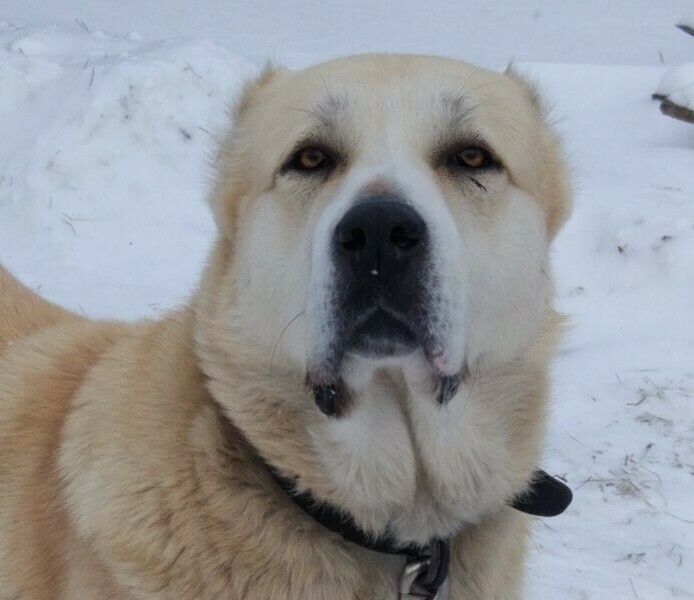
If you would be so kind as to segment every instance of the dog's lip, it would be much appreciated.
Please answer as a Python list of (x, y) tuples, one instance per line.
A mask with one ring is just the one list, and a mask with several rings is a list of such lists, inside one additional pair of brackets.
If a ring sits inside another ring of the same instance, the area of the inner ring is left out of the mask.
[(380, 359), (407, 355), (422, 345), (414, 329), (408, 322), (389, 311), (377, 308), (355, 320), (351, 328), (343, 335), (345, 353), (375, 359)]
[[(312, 382), (328, 385), (334, 384), (340, 380), (344, 361), (349, 357), (361, 360), (378, 360), (403, 359), (419, 352), (430, 370), (431, 376), (436, 381), (459, 374), (464, 365), (451, 360), (452, 356), (439, 337), (432, 332), (431, 325), (423, 312), (414, 318), (394, 310), (385, 303), (375, 302), (371, 307), (358, 313), (346, 314), (342, 326), (320, 361), (313, 361), (308, 371), (308, 376)], [(379, 331), (385, 334), (383, 345), (370, 352), (368, 347), (359, 347), (359, 336), (370, 327), (370, 322), (376, 326), (369, 335), (376, 337)], [(388, 342), (388, 334), (393, 332), (397, 335), (390, 342), (397, 343), (399, 333), (400, 345), (391, 353), (384, 350)]]
[(352, 332), (350, 337), (354, 337), (366, 334), (375, 337), (381, 336), (385, 337), (390, 336), (397, 337), (415, 343), (418, 339), (415, 329), (404, 319), (392, 312), (381, 308), (379, 308), (369, 313), (365, 318), (361, 318)]

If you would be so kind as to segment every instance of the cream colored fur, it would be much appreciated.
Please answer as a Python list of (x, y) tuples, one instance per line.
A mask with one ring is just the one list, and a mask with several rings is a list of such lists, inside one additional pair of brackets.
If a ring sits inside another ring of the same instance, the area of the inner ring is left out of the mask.
[[(43, 301), (0, 268), (0, 600), (172, 600), (181, 599), (394, 600), (403, 560), (354, 547), (311, 520), (280, 492), (244, 441), (249, 440), (265, 459), (297, 479), (299, 487), (348, 511), (362, 527), (376, 534), (389, 526), (403, 542), (424, 542), (434, 536), (454, 536), (451, 600), (510, 600), (520, 598), (528, 519), (505, 505), (526, 486), (539, 457), (548, 395), (547, 372), (561, 322), (552, 307), (547, 248), (571, 208), (562, 160), (533, 90), (516, 75), (491, 73), (457, 61), (429, 57), (374, 55), (337, 60), (302, 71), (269, 70), (248, 87), (234, 114), (234, 126), (220, 147), (212, 206), (221, 233), (191, 303), (157, 320), (125, 324), (86, 320)], [(471, 375), (448, 405), (440, 406), (433, 400), (432, 367), (419, 351), (405, 358), (375, 361), (349, 355), (340, 369), (353, 400), (343, 418), (327, 417), (316, 408), (305, 378), (330, 342), (329, 296), (334, 291), (327, 245), (333, 226), (364, 190), (396, 190), (410, 201), (431, 228), (440, 299), (436, 309), (447, 322), (435, 368), (451, 374), (467, 362)], [(432, 150), (453, 127), (462, 136), (482, 135), (505, 166), (483, 181), (483, 188), (458, 183), (432, 163)], [(321, 121), (348, 151), (343, 167), (325, 182), (310, 185), (284, 176), (281, 167), (296, 144)]]

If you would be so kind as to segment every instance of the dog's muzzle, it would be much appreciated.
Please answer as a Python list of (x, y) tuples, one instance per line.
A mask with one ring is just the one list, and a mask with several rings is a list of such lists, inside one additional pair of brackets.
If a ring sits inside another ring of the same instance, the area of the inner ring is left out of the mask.
[(334, 276), (331, 295), (332, 330), (329, 350), (315, 363), (309, 378), (317, 405), (327, 415), (341, 415), (348, 402), (349, 392), (341, 379), (340, 368), (346, 355), (375, 360), (393, 357), (405, 357), (420, 348), (432, 368), (432, 392), (440, 404), (446, 404), (456, 393), (467, 372), (464, 365), (459, 372), (449, 373), (441, 371), (437, 363), (444, 350), (442, 341), (447, 317), (440, 310), (440, 288), (433, 264), (430, 232), (425, 221), (417, 211), (395, 194), (363, 197), (343, 215), (332, 233), (331, 250)]
[(345, 214), (336, 227), (333, 238), (333, 257), (336, 273), (345, 349), (360, 355), (375, 357), (403, 354), (417, 346), (425, 308), (423, 282), (429, 251), (429, 242), (426, 224), (420, 215), (397, 196), (382, 195), (363, 198)]

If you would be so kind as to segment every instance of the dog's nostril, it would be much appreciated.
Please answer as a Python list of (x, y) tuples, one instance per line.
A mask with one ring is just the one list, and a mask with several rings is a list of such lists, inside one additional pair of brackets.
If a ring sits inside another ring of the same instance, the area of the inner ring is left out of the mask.
[(415, 233), (414, 235), (410, 233), (402, 226), (395, 226), (390, 233), (390, 242), (397, 247), (403, 250), (409, 250), (415, 247), (419, 241), (419, 236)]
[(363, 249), (367, 244), (366, 234), (364, 230), (360, 228), (352, 228), (349, 233), (346, 239), (340, 239), (341, 243), (345, 250), (353, 252)]

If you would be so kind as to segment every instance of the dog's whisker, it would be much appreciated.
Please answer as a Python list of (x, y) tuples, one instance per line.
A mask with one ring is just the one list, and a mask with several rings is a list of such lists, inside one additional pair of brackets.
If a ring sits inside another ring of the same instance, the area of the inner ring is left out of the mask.
[(300, 317), (305, 314), (306, 310), (302, 310), (290, 320), (281, 332), (274, 345), (271, 356), (269, 370), (269, 376), (272, 377), (272, 370), (274, 362), (275, 353), (282, 338), (290, 326)]

